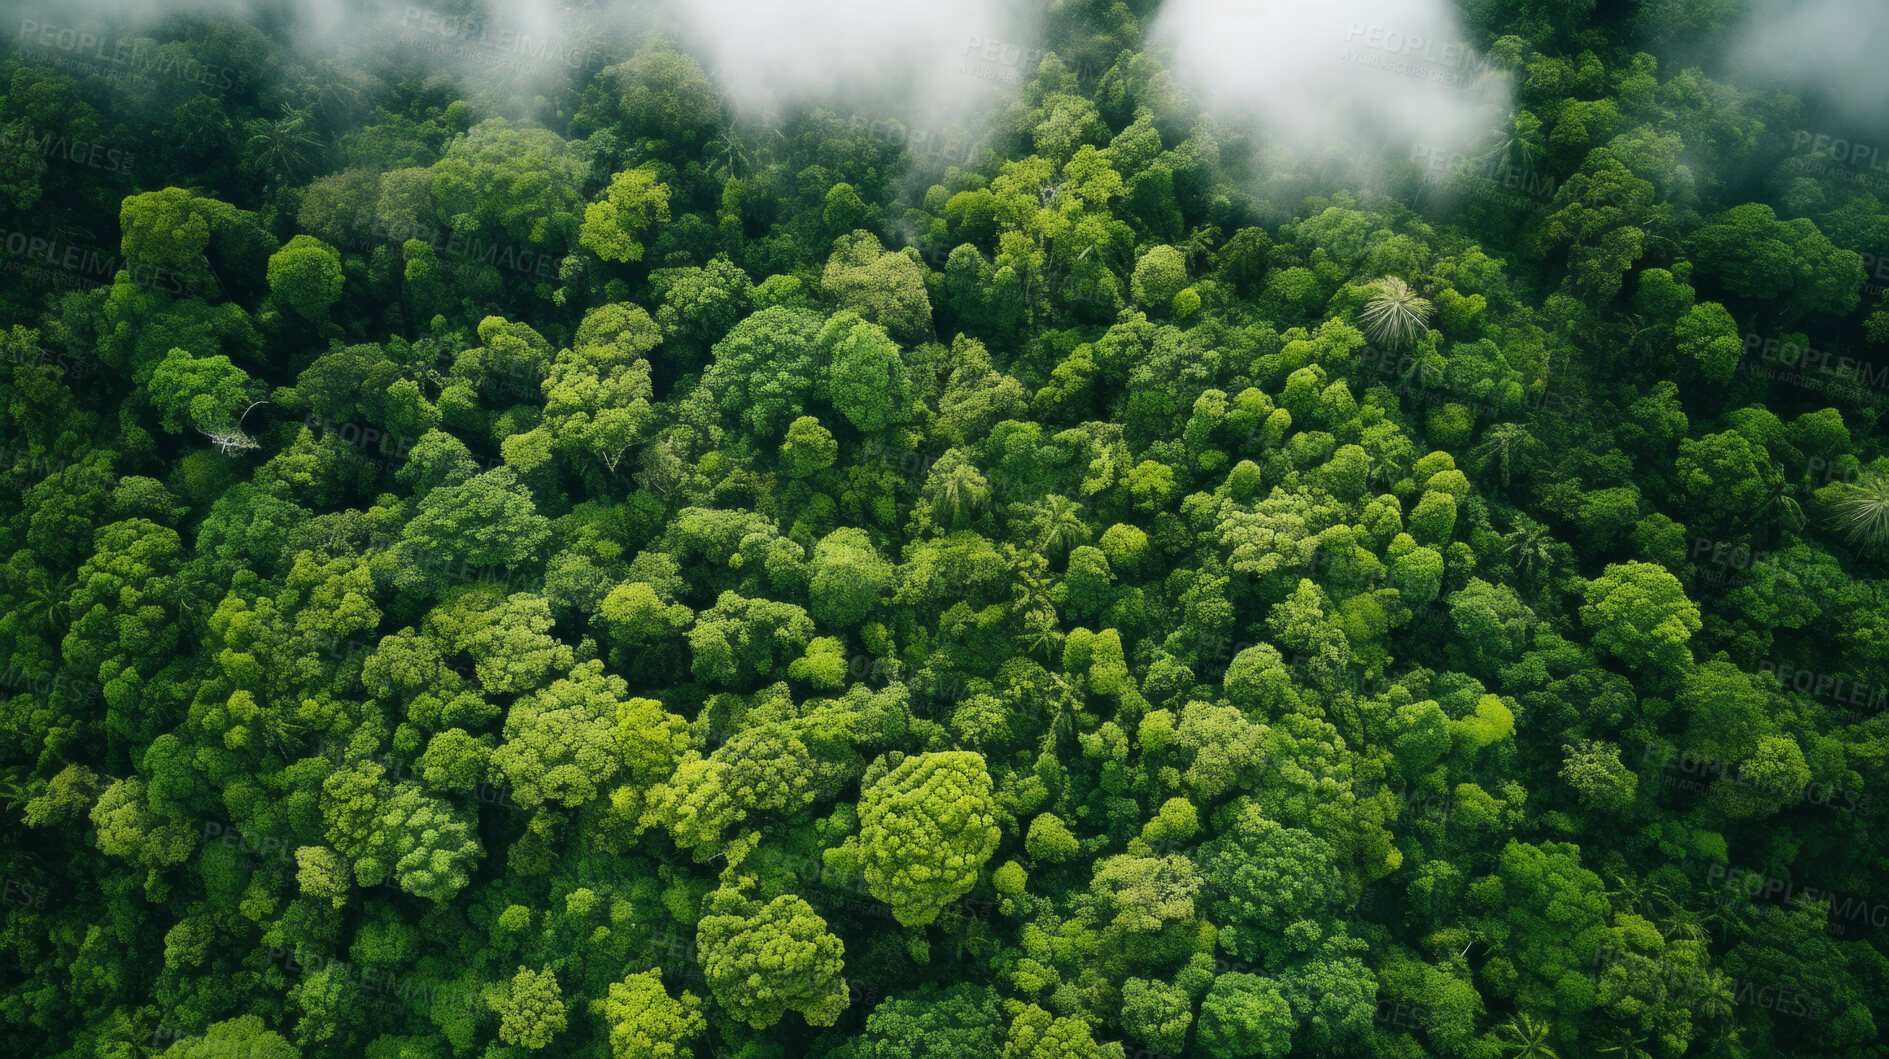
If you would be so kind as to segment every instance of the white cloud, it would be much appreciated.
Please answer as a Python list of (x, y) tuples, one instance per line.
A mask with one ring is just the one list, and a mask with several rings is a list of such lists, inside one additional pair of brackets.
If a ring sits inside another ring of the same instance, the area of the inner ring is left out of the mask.
[(1509, 78), (1469, 45), (1447, 0), (1351, 0), (1332, 4), (1294, 0), (1168, 0), (1153, 26), (1152, 41), (1166, 48), (1169, 73), (1207, 105), (1223, 123), (1253, 125), (1283, 145), (1310, 152), (1348, 143), (1368, 153), (1420, 143), (1436, 149), (1462, 149), (1506, 117), (1510, 103)]

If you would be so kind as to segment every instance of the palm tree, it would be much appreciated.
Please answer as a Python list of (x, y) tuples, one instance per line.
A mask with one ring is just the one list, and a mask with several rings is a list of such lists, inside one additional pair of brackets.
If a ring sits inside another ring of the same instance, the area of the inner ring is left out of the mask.
[(1518, 113), (1510, 112), (1502, 122), (1488, 129), (1484, 135), (1486, 140), (1492, 143), (1491, 149), (1477, 156), (1477, 160), (1485, 162), (1491, 175), (1505, 175), (1518, 167), (1526, 173), (1532, 164), (1545, 156), (1546, 150), (1540, 139), (1541, 123), (1530, 114), (1526, 122), (1518, 122)]
[(1626, 1059), (1651, 1059), (1652, 1053), (1643, 1047), (1648, 1039), (1644, 1036), (1634, 1038), (1629, 1030), (1618, 1033), (1613, 1044), (1597, 1049), (1600, 1054), (1619, 1055)]
[(55, 579), (39, 568), (29, 574), (29, 584), (19, 610), (32, 626), (49, 635), (55, 633), (68, 617), (70, 599), (75, 583), (74, 575), (69, 572)]
[(1558, 1055), (1548, 1043), (1552, 1028), (1548, 1023), (1536, 1020), (1526, 1013), (1519, 1013), (1497, 1029), (1496, 1034), (1509, 1059), (1558, 1059)]
[(1702, 925), (1717, 925), (1720, 929), (1721, 945), (1727, 941), (1731, 927), (1742, 925), (1742, 918), (1740, 914), (1745, 906), (1734, 892), (1724, 888), (1708, 886), (1699, 890), (1698, 895), (1701, 901), (1700, 921)]
[(1052, 662), (1057, 658), (1057, 653), (1065, 638), (1057, 623), (1057, 617), (1053, 611), (1033, 610), (1026, 612), (1023, 622), (1025, 630), (1015, 636), (1016, 641), (1031, 653), (1040, 652), (1045, 661)]
[(945, 516), (953, 528), (961, 526), (965, 520), (983, 506), (990, 494), (989, 483), (970, 461), (955, 461), (933, 477), (933, 505), (940, 515)]
[(1052, 493), (1035, 508), (1034, 525), (1039, 528), (1039, 548), (1045, 555), (1060, 554), (1088, 538), (1090, 530), (1081, 518), (1082, 506), (1071, 499)]
[(1512, 469), (1518, 455), (1526, 453), (1536, 442), (1527, 429), (1516, 423), (1502, 423), (1493, 426), (1485, 433), (1483, 441), (1471, 454), (1472, 465), (1480, 474), (1492, 464), (1498, 467), (1501, 484), (1505, 488), (1510, 484)]
[(1792, 494), (1793, 486), (1778, 475), (1766, 482), (1764, 496), (1752, 513), (1754, 519), (1763, 520), (1774, 514), (1780, 516), (1786, 528), (1794, 532), (1805, 524), (1801, 506)]
[(706, 145), (705, 152), (711, 174), (722, 180), (744, 176), (752, 170), (752, 159), (742, 139), (731, 124), (723, 128), (717, 136)]
[(1832, 503), (1837, 523), (1847, 530), (1847, 539), (1852, 543), (1862, 542), (1866, 547), (1880, 547), (1889, 542), (1889, 477), (1868, 473), (1859, 483), (1839, 482), (1838, 496)]
[(1715, 970), (1708, 972), (1698, 987), (1699, 993), (1697, 1009), (1703, 1018), (1709, 1022), (1717, 1022), (1729, 1019), (1735, 1007), (1736, 998), (1730, 982), (1722, 972)]
[(1402, 278), (1386, 276), (1375, 281), (1369, 286), (1373, 293), (1360, 312), (1367, 336), (1374, 342), (1392, 348), (1399, 348), (1416, 338), (1419, 334), (1428, 330), (1427, 320), (1431, 311), (1431, 302), (1419, 296)]
[(295, 182), (308, 168), (311, 156), (320, 148), (321, 142), (315, 134), (305, 129), (307, 113), (284, 106), (284, 117), (273, 122), (263, 119), (252, 120), (244, 127), (248, 135), (244, 148), (244, 163), (249, 168), (274, 178), (278, 183), (287, 184)]
[(1508, 536), (1504, 554), (1510, 557), (1518, 572), (1528, 574), (1535, 572), (1539, 568), (1551, 568), (1554, 558), (1552, 548), (1554, 542), (1546, 527), (1525, 517), (1520, 517), (1515, 531)]

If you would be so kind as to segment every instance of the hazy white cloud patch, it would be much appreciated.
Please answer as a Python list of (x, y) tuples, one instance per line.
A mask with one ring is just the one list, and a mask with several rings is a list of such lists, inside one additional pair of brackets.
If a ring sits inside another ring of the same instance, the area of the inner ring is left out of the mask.
[(1041, 56), (1019, 13), (1019, 5), (992, 0), (957, 0), (945, 4), (924, 0), (673, 0), (669, 10), (688, 30), (690, 42), (717, 81), (743, 111), (760, 112), (808, 105), (909, 106), (936, 115), (964, 116), (993, 101), (1006, 87), (1027, 80)]
[(1469, 43), (1447, 0), (1347, 0), (1336, 3), (1310, 3), (1299, 0), (1168, 0), (1154, 24), (1150, 37), (1166, 50), (1170, 74), (1230, 126), (1250, 125), (1281, 145), (1309, 153), (1350, 145), (1365, 153), (1402, 152), (1419, 143), (1437, 150), (1463, 150), (1507, 118), (1511, 102), (1510, 77)]
[(1844, 120), (1878, 128), (1889, 123), (1882, 83), (1885, 64), (1889, 62), (1889, 4), (1879, 0), (1760, 0), (1743, 24), (1727, 54), (1722, 73), (1733, 81), (1764, 80), (1796, 92), (1813, 94), (1832, 105)]

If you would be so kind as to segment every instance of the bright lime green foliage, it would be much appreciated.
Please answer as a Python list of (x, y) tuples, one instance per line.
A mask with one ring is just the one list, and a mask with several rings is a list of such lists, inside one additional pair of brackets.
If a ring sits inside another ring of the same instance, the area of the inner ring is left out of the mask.
[(545, 1048), (567, 1025), (566, 1007), (555, 975), (549, 970), (536, 972), (521, 966), (502, 997), (491, 1002), (493, 1009), (500, 1017), (499, 1038), (502, 1042), (535, 1051)]
[(507, 714), (503, 743), (493, 752), (493, 763), (510, 781), (520, 802), (533, 807), (550, 801), (574, 807), (596, 798), (624, 764), (616, 733), (620, 706), (629, 698), (623, 678), (604, 672), (601, 661), (585, 662), (545, 689), (519, 699)]
[(1724, 383), (1730, 380), (1744, 352), (1744, 346), (1735, 321), (1722, 305), (1710, 301), (1690, 307), (1675, 329), (1680, 352), (1695, 361), (1703, 374), (1714, 382)]
[(342, 295), (344, 280), (340, 256), (332, 247), (310, 236), (296, 235), (269, 259), (267, 277), (272, 297), (305, 319), (321, 323)]
[(780, 453), (789, 474), (797, 478), (806, 478), (832, 465), (838, 454), (838, 446), (833, 436), (814, 416), (802, 416), (793, 421), (780, 448)]
[(1689, 639), (1702, 628), (1698, 608), (1688, 599), (1679, 581), (1663, 568), (1645, 562), (1609, 565), (1600, 577), (1586, 583), (1580, 618), (1591, 631), (1595, 643), (1631, 665), (1675, 666), (1690, 659)]
[(1011, 1023), (1001, 1054), (1004, 1059), (1100, 1059), (1104, 1054), (1085, 1025), (1078, 1020), (1055, 1016), (1039, 1007), (1030, 1005), (1017, 1013)]
[(1133, 290), (1135, 301), (1145, 307), (1164, 307), (1171, 303), (1186, 285), (1188, 280), (1185, 255), (1177, 248), (1170, 246), (1156, 246), (1146, 251), (1137, 262), (1133, 277)]
[(642, 582), (633, 582), (615, 587), (603, 600), (598, 613), (618, 642), (631, 645), (653, 643), (686, 630), (693, 622), (694, 616), (685, 605), (672, 603), (665, 604), (652, 585)]
[(839, 313), (821, 331), (821, 344), (831, 352), (825, 390), (835, 407), (858, 429), (867, 433), (905, 421), (909, 416), (909, 379), (897, 346), (880, 326), (862, 320), (850, 312)]
[[(113, 29), (34, 4), (0, 83), (0, 797), (7, 1055), (402, 1059), (653, 1056), (817, 1059), (1867, 1056), (1883, 1051), (1879, 800), (1889, 668), (1889, 421), (1884, 420), (1889, 222), (1873, 138), (1841, 115), (1889, 87), (1865, 60), (1787, 39), (1828, 7), (1859, 9), (1827, 38), (1870, 40), (1866, 3), (1469, 1), (1453, 64), (1367, 24), (1344, 43), (1344, 78), (1302, 77), (1286, 121), (1250, 104), (1282, 54), (1328, 64), (1337, 43), (1243, 3), (1057, 2), (988, 24), (944, 4), (836, 21), (832, 5), (665, 4), (666, 19), (468, 20), (473, 4), (424, 4), (333, 32), (234, 3)], [(956, 27), (951, 74), (898, 35), (931, 15)], [(1430, 93), (1382, 57), (1473, 75)], [(1753, 39), (1796, 65), (1796, 77), (1733, 58)]]
[(500, 466), (462, 484), (444, 486), (429, 493), (403, 531), (401, 544), (411, 561), (421, 565), (461, 563), (473, 566), (509, 566), (537, 557), (549, 535), (548, 521), (538, 513), (529, 491), (512, 468)]
[(810, 590), (813, 617), (825, 627), (833, 629), (852, 628), (864, 619), (891, 583), (891, 567), (877, 555), (867, 534), (857, 528), (841, 528), (816, 543), (812, 564), (813, 575)]
[(711, 896), (707, 912), (698, 923), (699, 960), (715, 999), (728, 1013), (758, 1030), (775, 1024), (789, 1011), (799, 1012), (810, 1026), (831, 1026), (848, 1006), (850, 994), (843, 975), (843, 943), (826, 930), (826, 923), (803, 899), (785, 894), (763, 904), (743, 899), (728, 890)]
[(968, 891), (1001, 837), (992, 817), (991, 782), (982, 757), (974, 752), (925, 753), (907, 759), (862, 792), (860, 804), (861, 838), (866, 883), (873, 895), (891, 906), (895, 918), (906, 927), (923, 927), (935, 920), (944, 907)]
[(1515, 727), (1513, 711), (1495, 695), (1485, 695), (1479, 698), (1472, 714), (1451, 723), (1451, 730), (1461, 745), (1470, 750), (1479, 750), (1513, 735)]
[(880, 326), (898, 340), (912, 342), (929, 336), (932, 330), (931, 307), (926, 287), (924, 267), (915, 254), (887, 251), (876, 236), (867, 231), (856, 231), (837, 240), (822, 276), (822, 286), (844, 308), (856, 312), (863, 319)]
[(251, 402), (251, 380), (248, 373), (221, 355), (199, 358), (182, 349), (174, 349), (154, 368), (149, 385), (152, 403), (160, 410), (163, 428), (175, 434), (191, 429), (212, 433), (236, 429), (238, 418)]
[(591, 1002), (591, 1008), (608, 1026), (610, 1048), (614, 1059), (681, 1059), (691, 1054), (692, 1043), (700, 1037), (706, 1027), (700, 998), (685, 988), (679, 998), (671, 998), (663, 985), (660, 970), (627, 975), (621, 982), (611, 982), (607, 998)]
[(606, 261), (625, 262), (642, 260), (645, 248), (640, 239), (653, 225), (669, 222), (671, 189), (650, 171), (640, 168), (626, 170), (615, 175), (598, 200), (585, 207), (580, 242)]
[(1282, 995), (1275, 980), (1241, 971), (1215, 977), (1211, 991), (1201, 1007), (1199, 1038), (1202, 1049), (1214, 1059), (1278, 1059), (1289, 1053), (1291, 1034), (1296, 1022), (1290, 1005)]
[(127, 258), (174, 270), (193, 269), (209, 243), (211, 230), (209, 217), (197, 199), (187, 190), (169, 186), (165, 189), (129, 196), (124, 201), (119, 217), (122, 233), (122, 251)]
[(799, 606), (762, 599), (746, 599), (731, 591), (723, 593), (713, 608), (700, 614), (689, 635), (693, 669), (698, 679), (727, 687), (745, 686), (771, 675), (785, 675), (785, 666), (799, 656), (814, 635), (814, 623)]
[(393, 878), (404, 891), (435, 901), (449, 900), (469, 882), (471, 871), (482, 850), (475, 838), (473, 824), (447, 802), (421, 793), (415, 786), (403, 784), (383, 805), (380, 829), (393, 837), (388, 854)]
[[(484, 257), (488, 245), (495, 258), (509, 251), (515, 268), (520, 248), (567, 245), (582, 218), (579, 209), (587, 167), (568, 143), (549, 130), (511, 122), (503, 118), (490, 118), (470, 128), (463, 137), (455, 137), (431, 172), (431, 192), (440, 222), (468, 244), (465, 252)], [(475, 251), (469, 244), (476, 237), (486, 243)]]
[(1071, 859), (1079, 852), (1079, 844), (1063, 822), (1052, 813), (1044, 813), (1033, 820), (1029, 826), (1026, 847), (1031, 856), (1051, 862), (1059, 862)]
[(214, 1059), (221, 1056), (239, 1055), (256, 1059), (299, 1059), (301, 1053), (278, 1033), (266, 1029), (262, 1019), (254, 1015), (244, 1015), (212, 1024), (201, 1036), (191, 1036), (178, 1039), (161, 1054), (168, 1059)]

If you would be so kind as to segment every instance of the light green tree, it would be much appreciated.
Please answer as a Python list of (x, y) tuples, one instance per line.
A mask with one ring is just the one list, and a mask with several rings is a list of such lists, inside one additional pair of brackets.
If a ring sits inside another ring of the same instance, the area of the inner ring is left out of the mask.
[(660, 969), (626, 976), (621, 982), (611, 982), (607, 998), (590, 1001), (590, 1010), (601, 1017), (608, 1028), (610, 1046), (614, 1059), (685, 1059), (693, 1054), (692, 1045), (703, 1033), (707, 1025), (701, 1000), (686, 989), (678, 998), (670, 998), (662, 983)]
[(800, 897), (783, 894), (762, 905), (725, 889), (711, 896), (697, 927), (699, 959), (716, 1002), (732, 1016), (759, 1030), (775, 1025), (788, 1011), (799, 1011), (810, 1026), (831, 1026), (849, 1004), (850, 993), (843, 976), (843, 943), (826, 930), (826, 922)]
[(579, 236), (580, 243), (605, 260), (621, 263), (642, 260), (645, 245), (639, 239), (651, 228), (670, 219), (670, 188), (646, 168), (636, 168), (617, 173), (599, 199), (586, 206)]
[(892, 907), (895, 918), (909, 928), (931, 924), (946, 905), (970, 890), (981, 868), (995, 850), (1000, 836), (993, 813), (992, 784), (982, 756), (966, 750), (912, 756), (863, 791), (860, 799), (861, 847), (865, 879), (872, 894)]

